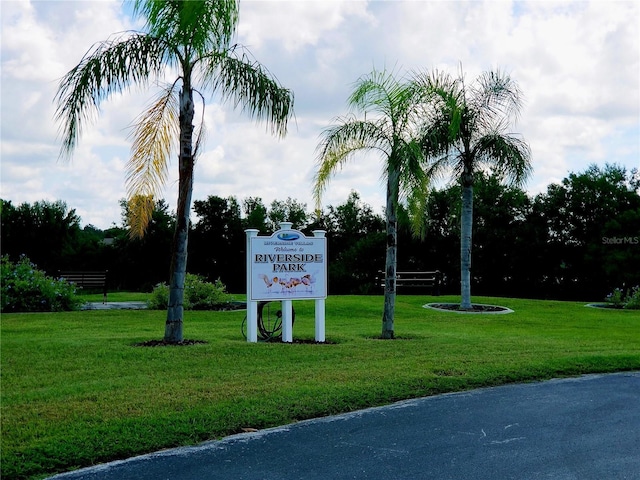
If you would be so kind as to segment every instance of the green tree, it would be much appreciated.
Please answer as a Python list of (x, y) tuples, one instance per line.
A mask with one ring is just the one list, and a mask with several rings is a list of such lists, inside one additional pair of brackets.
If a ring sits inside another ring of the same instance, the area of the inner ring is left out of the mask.
[(245, 229), (255, 229), (259, 230), (259, 234), (263, 235), (267, 234), (269, 230), (267, 226), (268, 217), (267, 216), (267, 209), (260, 197), (248, 197), (242, 201), (243, 210), (245, 217)]
[(280, 229), (280, 222), (292, 222), (292, 228), (295, 229), (302, 230), (305, 226), (307, 222), (306, 204), (299, 203), (298, 201), (289, 197), (286, 201), (274, 200), (271, 204), (268, 214), (269, 226), (271, 233)]
[[(110, 282), (115, 282), (122, 288), (131, 288), (141, 291), (149, 292), (158, 283), (165, 281), (170, 268), (171, 244), (176, 221), (173, 213), (164, 199), (160, 199), (153, 202), (153, 211), (144, 236), (140, 238), (130, 235), (122, 235), (114, 244), (117, 256), (113, 259), (109, 271)], [(131, 203), (122, 198), (120, 202), (123, 225), (126, 231), (128, 218), (132, 217), (130, 211)]]
[(603, 168), (592, 165), (583, 172), (570, 174), (559, 184), (548, 185), (547, 192), (536, 197), (535, 204), (539, 222), (546, 230), (545, 274), (548, 279), (548, 293), (556, 297), (585, 300), (600, 300), (617, 287), (630, 288), (640, 283), (640, 178), (637, 171), (628, 172), (621, 166), (607, 165)]
[(453, 293), (457, 287), (459, 291), (459, 280), (456, 288), (453, 283), (457, 277), (456, 270), (459, 274), (460, 250), (460, 219), (461, 189), (459, 185), (453, 184), (445, 188), (433, 191), (429, 194), (425, 221), (426, 233), (422, 250), (422, 268), (429, 271), (440, 270), (444, 275), (442, 292)]
[(538, 256), (540, 249), (539, 238), (531, 228), (528, 222), (531, 210), (531, 201), (524, 190), (517, 187), (502, 184), (497, 176), (479, 173), (474, 190), (474, 222), (473, 227), (474, 249), (474, 261), (473, 280), (480, 294), (496, 296), (531, 295), (526, 289), (533, 289), (534, 283), (530, 275), (538, 269), (532, 270), (535, 263), (541, 260)]
[(205, 276), (208, 281), (213, 282), (219, 278), (231, 291), (241, 291), (246, 284), (244, 268), (238, 265), (238, 258), (231, 253), (244, 251), (246, 244), (240, 205), (235, 197), (222, 198), (217, 196), (210, 196), (204, 201), (194, 200), (194, 210), (198, 218), (191, 235), (191, 246), (189, 260), (189, 272)]
[(345, 203), (337, 206), (338, 207), (329, 206), (327, 215), (329, 223), (331, 226), (332, 236), (338, 239), (340, 243), (351, 244), (357, 242), (358, 238), (376, 231), (382, 231), (384, 228), (384, 221), (380, 216), (375, 214), (371, 206), (362, 202), (359, 194), (355, 191), (351, 191)]
[(422, 144), (426, 155), (434, 159), (430, 171), (431, 175), (442, 173), (445, 168), (452, 169), (462, 188), (460, 268), (461, 272), (461, 309), (471, 309), (471, 264), (473, 209), (473, 188), (479, 172), (489, 169), (510, 185), (522, 185), (531, 173), (531, 153), (528, 145), (520, 138), (508, 132), (512, 117), (517, 120), (522, 104), (522, 95), (516, 82), (502, 71), (490, 71), (481, 74), (472, 84), (467, 85), (462, 74), (456, 78), (437, 72), (418, 75), (416, 80), (424, 89), (435, 95), (431, 108), (426, 111)]
[(382, 338), (394, 338), (394, 314), (396, 291), (397, 245), (397, 206), (402, 193), (424, 198), (427, 183), (423, 166), (423, 156), (417, 139), (417, 128), (420, 119), (419, 114), (420, 93), (411, 81), (398, 81), (391, 72), (374, 71), (358, 80), (348, 102), (352, 109), (363, 114), (363, 118), (358, 118), (355, 113), (337, 119), (337, 123), (324, 131), (322, 140), (318, 147), (319, 168), (315, 176), (314, 195), (318, 209), (322, 194), (334, 172), (363, 151), (376, 153), (384, 161), (383, 174), (386, 180), (386, 245), (384, 307), (382, 321)]
[(329, 205), (324, 229), (327, 229), (329, 261), (329, 283), (331, 292), (342, 294), (356, 294), (379, 293), (380, 286), (375, 284), (378, 271), (384, 262), (385, 246), (385, 222), (384, 218), (374, 213), (371, 206), (362, 202), (358, 193), (352, 190), (346, 202), (336, 207)]
[(164, 74), (178, 73), (177, 79), (163, 89), (158, 98), (141, 117), (136, 125), (127, 181), (130, 199), (148, 198), (147, 202), (138, 202), (131, 226), (135, 234), (142, 235), (153, 210), (153, 199), (167, 178), (168, 160), (173, 147), (177, 144), (179, 173), (176, 227), (172, 247), (170, 274), (170, 297), (165, 330), (165, 342), (177, 343), (183, 340), (183, 301), (194, 165), (200, 146), (202, 124), (197, 131), (194, 125), (196, 94), (205, 102), (197, 87), (212, 91), (259, 120), (266, 120), (273, 133), (284, 137), (293, 106), (293, 94), (279, 84), (244, 48), (232, 43), (238, 23), (239, 0), (176, 1), (134, 0), (134, 15), (146, 19), (146, 32), (126, 32), (96, 45), (85, 56), (62, 80), (57, 95), (57, 119), (63, 123), (62, 154), (68, 156), (74, 150), (86, 119), (99, 108), (100, 103), (115, 93), (128, 90), (132, 85), (149, 86), (152, 80), (162, 80)]
[(66, 203), (60, 200), (53, 202), (44, 200), (35, 202), (31, 204), (25, 202), (15, 207), (11, 201), (0, 200), (2, 251), (16, 261), (23, 255), (27, 255), (34, 263), (51, 275), (57, 274), (57, 270), (73, 268), (74, 256), (79, 247), (81, 240), (80, 218), (76, 213), (75, 209), (69, 209)]

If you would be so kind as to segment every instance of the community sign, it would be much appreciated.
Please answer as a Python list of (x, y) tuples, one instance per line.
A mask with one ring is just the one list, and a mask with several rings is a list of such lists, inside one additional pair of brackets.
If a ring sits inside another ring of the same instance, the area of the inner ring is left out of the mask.
[(325, 237), (306, 237), (302, 232), (295, 230), (279, 230), (269, 237), (255, 236), (250, 238), (250, 250), (248, 270), (250, 281), (250, 301), (268, 300), (321, 299), (327, 298), (327, 250)]

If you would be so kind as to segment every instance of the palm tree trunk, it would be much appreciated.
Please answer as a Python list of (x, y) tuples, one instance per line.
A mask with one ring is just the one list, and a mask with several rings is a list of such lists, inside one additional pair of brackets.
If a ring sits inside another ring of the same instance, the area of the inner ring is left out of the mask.
[(180, 97), (180, 141), (178, 195), (176, 226), (173, 239), (170, 273), (170, 285), (169, 298), (164, 341), (170, 343), (180, 343), (183, 339), (183, 305), (187, 258), (188, 236), (191, 201), (193, 186), (193, 174), (194, 164), (192, 144), (194, 108), (192, 93), (189, 83), (185, 81)]
[(464, 310), (472, 310), (470, 289), (471, 285), (471, 278), (470, 274), (471, 266), (472, 234), (473, 210), (473, 182), (463, 177), (462, 188), (461, 236), (460, 266), (461, 270), (461, 303), (460, 308)]
[(394, 339), (394, 315), (396, 291), (397, 247), (397, 206), (399, 191), (399, 171), (390, 166), (387, 182), (386, 226), (387, 234), (386, 253), (385, 276), (384, 305), (382, 323), (382, 332), (381, 337), (384, 339)]

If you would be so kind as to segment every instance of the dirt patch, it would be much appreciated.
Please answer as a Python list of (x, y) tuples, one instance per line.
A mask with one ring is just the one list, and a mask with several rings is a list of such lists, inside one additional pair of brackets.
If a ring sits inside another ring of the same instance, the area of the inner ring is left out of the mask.
[(152, 347), (175, 346), (189, 346), (199, 344), (208, 344), (208, 342), (203, 340), (198, 340), (184, 339), (183, 341), (175, 343), (167, 342), (163, 340), (152, 340), (136, 343), (132, 345), (135, 347)]
[(230, 301), (232, 302), (227, 302), (219, 304), (212, 306), (211, 310), (220, 311), (229, 311), (242, 310), (246, 310), (246, 302), (234, 301)]

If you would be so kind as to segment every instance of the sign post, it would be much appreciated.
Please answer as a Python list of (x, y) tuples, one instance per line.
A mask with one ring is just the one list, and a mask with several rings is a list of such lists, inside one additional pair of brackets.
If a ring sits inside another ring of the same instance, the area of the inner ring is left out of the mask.
[(300, 231), (291, 229), (292, 222), (280, 222), (281, 229), (269, 236), (258, 236), (255, 229), (246, 230), (247, 242), (247, 342), (257, 342), (257, 301), (282, 301), (282, 342), (293, 342), (292, 300), (315, 299), (315, 338), (317, 342), (325, 342), (325, 313), (324, 304), (327, 294), (327, 253), (325, 231), (316, 229), (313, 237), (307, 237)]
[[(247, 342), (257, 342), (257, 302), (249, 302), (250, 281), (250, 277), (247, 275)], [(259, 231), (256, 229), (249, 229), (245, 231), (246, 233), (246, 247), (247, 265), (250, 265), (250, 254), (251, 238), (256, 237)]]
[[(325, 298), (319, 298), (315, 300), (315, 340), (318, 342), (325, 342)], [(314, 237), (319, 238), (325, 238), (325, 230), (313, 230)], [(326, 264), (325, 266), (325, 277), (326, 275)], [(326, 242), (325, 247), (326, 249)]]

